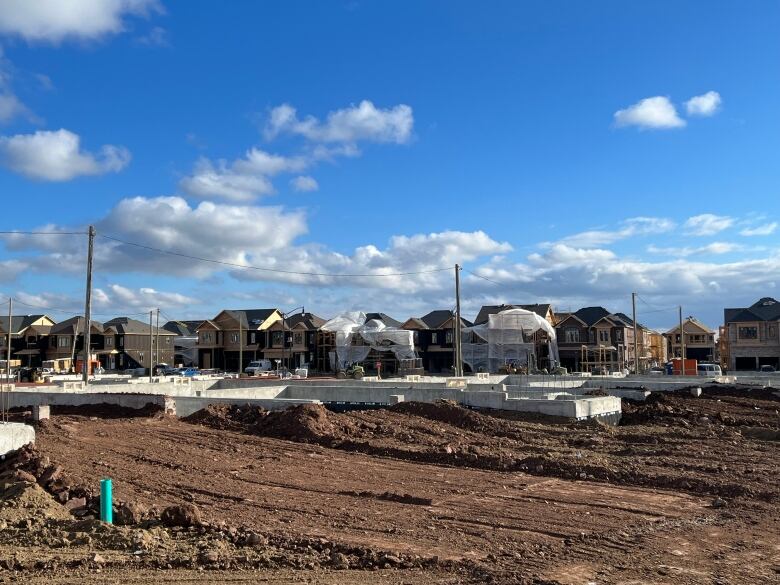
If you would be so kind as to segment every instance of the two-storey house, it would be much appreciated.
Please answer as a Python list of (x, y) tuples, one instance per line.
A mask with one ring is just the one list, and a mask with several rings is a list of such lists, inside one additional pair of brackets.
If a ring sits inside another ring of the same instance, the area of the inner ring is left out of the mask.
[(35, 367), (41, 366), (45, 348), (46, 336), (54, 321), (45, 314), (34, 315), (12, 316), (9, 327), (9, 316), (0, 316), (0, 359), (7, 360), (7, 348), (9, 329), (11, 334), (11, 355), (12, 363), (16, 360), (24, 366)]
[(282, 312), (275, 308), (267, 309), (223, 310), (212, 319), (204, 321), (197, 328), (198, 365), (204, 369), (217, 369), (236, 372), (253, 360), (265, 357), (263, 353), (269, 345), (269, 330), (274, 323), (282, 319)]
[(262, 357), (274, 361), (291, 370), (302, 367), (308, 367), (314, 371), (319, 367), (317, 342), (319, 330), (326, 320), (310, 312), (304, 311), (273, 322), (267, 331), (267, 343), (262, 352)]
[[(715, 331), (689, 315), (683, 322), (683, 330), (686, 359), (694, 359), (701, 362), (712, 362), (718, 360), (717, 344), (715, 338)], [(674, 357), (681, 357), (682, 347), (679, 324), (664, 333), (667, 343), (669, 354)]]
[[(62, 361), (71, 367), (75, 367), (77, 359), (83, 359), (85, 320), (83, 316), (75, 316), (53, 325), (49, 331), (48, 342), (45, 352), (45, 359)], [(91, 320), (90, 333), (90, 359), (96, 359), (95, 349), (103, 349), (103, 338), (104, 328), (101, 322)]]
[[(452, 373), (454, 366), (454, 340), (456, 319), (453, 310), (434, 310), (423, 316), (411, 318), (401, 325), (402, 329), (410, 330), (414, 332), (413, 338), (416, 352), (422, 360), (422, 366), (428, 373)], [(468, 321), (461, 317), (461, 329), (473, 325)]]
[(770, 297), (764, 297), (749, 307), (743, 308), (728, 308), (724, 310), (724, 332), (727, 338), (728, 370), (758, 370), (762, 366), (771, 366), (780, 371), (780, 302)]
[(567, 314), (555, 325), (561, 364), (571, 371), (618, 371), (634, 365), (633, 344), (633, 321), (623, 314), (613, 314), (601, 306), (581, 308), (575, 312)]
[(103, 347), (95, 351), (103, 367), (108, 370), (148, 369), (158, 364), (164, 363), (169, 365), (174, 363), (174, 344), (175, 334), (162, 328), (152, 327), (147, 323), (126, 317), (117, 317), (104, 323)]

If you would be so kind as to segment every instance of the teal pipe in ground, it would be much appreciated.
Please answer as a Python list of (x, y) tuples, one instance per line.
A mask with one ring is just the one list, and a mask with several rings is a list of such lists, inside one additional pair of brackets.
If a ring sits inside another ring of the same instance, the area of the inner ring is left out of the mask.
[(113, 520), (112, 509), (112, 479), (102, 479), (100, 483), (100, 519), (104, 522), (111, 524)]

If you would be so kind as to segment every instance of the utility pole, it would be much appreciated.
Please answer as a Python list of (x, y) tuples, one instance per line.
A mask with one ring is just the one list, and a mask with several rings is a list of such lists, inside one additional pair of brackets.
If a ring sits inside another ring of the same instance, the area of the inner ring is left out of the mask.
[(159, 333), (159, 326), (160, 310), (161, 309), (157, 308), (156, 313), (156, 321), (155, 344), (155, 355), (154, 364), (160, 364), (160, 353), (159, 340), (160, 342)]
[(149, 345), (149, 361), (150, 365), (149, 370), (149, 381), (151, 384), (153, 376), (153, 354), (154, 348), (153, 325), (153, 319), (154, 311), (150, 310), (149, 315), (149, 338), (150, 336)]
[[(88, 246), (87, 265), (86, 286), (85, 309), (84, 321), (85, 325), (84, 332), (84, 358), (82, 370), (82, 375), (85, 386), (89, 384), (89, 376), (91, 364), (91, 307), (93, 260), (93, 255), (95, 232), (94, 226), (90, 225), (88, 232)], [(74, 334), (74, 349), (77, 338)]]
[(632, 312), (633, 324), (634, 340), (633, 344), (634, 346), (635, 374), (640, 374), (640, 365), (638, 349), (638, 329), (636, 311), (636, 293), (632, 291)]
[(680, 340), (680, 347), (681, 369), (681, 375), (686, 376), (685, 367), (685, 351), (684, 334), (683, 327), (682, 306), (679, 306), (679, 318)]
[[(10, 391), (10, 372), (12, 329), (12, 298), (9, 297), (7, 344), (6, 376), (7, 391)], [(7, 422), (6, 401), (5, 390), (0, 398), (0, 405), (2, 408), (2, 421), (3, 423)]]
[(455, 284), (456, 304), (455, 327), (455, 377), (463, 377), (462, 351), (461, 336), (461, 321), (460, 292), (460, 272), (461, 268), (457, 263), (455, 266)]
[(243, 344), (242, 321), (242, 317), (240, 313), (238, 318), (239, 326), (239, 360), (238, 377), (240, 378), (243, 371)]

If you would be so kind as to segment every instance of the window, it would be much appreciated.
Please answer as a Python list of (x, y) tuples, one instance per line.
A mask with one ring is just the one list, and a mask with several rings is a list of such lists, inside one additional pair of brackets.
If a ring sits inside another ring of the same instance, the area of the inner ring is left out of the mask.
[(438, 344), (438, 333), (436, 332), (432, 332), (431, 335), (431, 344)]
[(118, 346), (120, 347), (124, 347), (124, 336), (121, 336), (121, 334), (118, 338)]
[(453, 342), (453, 331), (449, 330), (445, 332), (445, 343), (448, 344), (452, 344)]
[(69, 347), (70, 345), (70, 338), (66, 336), (59, 336), (58, 339), (58, 347)]
[(580, 339), (580, 330), (577, 328), (566, 328), (564, 331), (564, 336), (566, 343), (579, 343)]
[(303, 343), (303, 334), (301, 333), (295, 333), (293, 339), (293, 343), (296, 345), (302, 345)]
[(776, 338), (777, 334), (777, 330), (776, 326), (772, 325), (768, 325), (767, 328), (767, 336), (772, 339)]
[(256, 334), (255, 332), (251, 332), (249, 337), (250, 341), (250, 343), (254, 344), (256, 341)]
[(283, 345), (284, 337), (284, 333), (281, 331), (273, 331), (271, 339), (271, 345), (275, 347), (280, 347)]
[(205, 343), (211, 343), (212, 339), (212, 333), (210, 332), (203, 332), (201, 338), (202, 336), (202, 341)]
[(113, 347), (114, 343), (114, 339), (110, 336), (106, 336), (104, 339), (104, 346), (107, 347)]
[(598, 332), (598, 338), (600, 343), (607, 342), (609, 342), (610, 339), (609, 330), (605, 330), (601, 329)]
[(231, 343), (238, 343), (239, 341), (239, 333), (231, 333)]
[(35, 343), (37, 339), (37, 337), (33, 335), (27, 337), (27, 342), (30, 343)]
[(620, 329), (619, 328), (616, 332), (616, 339), (618, 342), (622, 342), (623, 340), (623, 331)]
[(163, 339), (165, 339), (165, 345), (170, 346), (172, 341), (172, 338), (169, 336), (167, 336)]
[(757, 339), (758, 335), (757, 334), (757, 327), (753, 326), (747, 326), (743, 327), (738, 327), (738, 337), (741, 339)]

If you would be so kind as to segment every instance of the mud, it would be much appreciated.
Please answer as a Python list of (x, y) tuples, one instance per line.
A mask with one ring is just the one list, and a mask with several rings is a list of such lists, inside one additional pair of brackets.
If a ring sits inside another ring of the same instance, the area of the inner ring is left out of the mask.
[[(514, 420), (510, 414), (469, 411), (451, 403), (402, 403), (389, 409), (337, 414), (311, 404), (279, 413), (244, 407), (213, 406), (183, 421), (164, 416), (114, 418), (58, 414), (40, 428), (37, 449), (24, 451), (0, 465), (0, 485), (5, 486), (0, 519), (0, 578), (13, 574), (30, 583), (96, 583), (108, 577), (120, 582), (172, 582), (463, 583), (616, 584), (641, 583), (770, 583), (780, 576), (780, 515), (777, 510), (779, 461), (776, 410), (780, 403), (773, 394), (718, 387), (697, 398), (681, 392), (652, 399), (648, 404), (627, 404), (626, 424), (619, 426)], [(130, 507), (129, 526), (107, 528), (95, 520), (99, 479), (113, 478), (118, 510)], [(190, 527), (168, 527), (160, 520), (171, 505), (188, 511)]]

